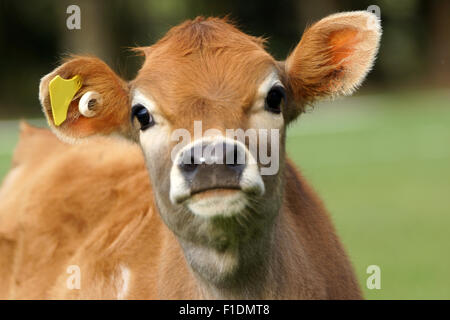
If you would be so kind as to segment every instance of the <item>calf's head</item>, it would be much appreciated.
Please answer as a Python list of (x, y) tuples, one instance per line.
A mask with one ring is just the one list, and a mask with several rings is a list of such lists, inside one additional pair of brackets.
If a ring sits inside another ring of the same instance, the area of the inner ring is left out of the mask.
[[(286, 126), (302, 112), (305, 105), (319, 98), (351, 93), (361, 82), (373, 64), (380, 37), (380, 27), (376, 16), (366, 12), (352, 12), (332, 15), (316, 23), (306, 30), (301, 41), (285, 61), (279, 62), (265, 51), (263, 39), (246, 35), (224, 20), (212, 18), (188, 21), (170, 30), (166, 36), (153, 46), (135, 49), (145, 55), (145, 61), (136, 78), (127, 84), (102, 62), (94, 57), (73, 57), (41, 80), (40, 99), (51, 129), (62, 139), (72, 141), (93, 135), (118, 135), (139, 143), (144, 153), (157, 204), (163, 219), (175, 234), (192, 242), (212, 243), (219, 248), (232, 246), (234, 241), (242, 241), (255, 235), (272, 221), (280, 208), (283, 190), (283, 172)], [(66, 80), (78, 75), (82, 82), (81, 87), (71, 99), (65, 121), (57, 127), (54, 122), (48, 83), (58, 75)]]

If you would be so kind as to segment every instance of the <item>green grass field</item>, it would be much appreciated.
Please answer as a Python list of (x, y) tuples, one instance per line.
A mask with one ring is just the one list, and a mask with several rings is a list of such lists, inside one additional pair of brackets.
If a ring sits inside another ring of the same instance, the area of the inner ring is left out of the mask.
[[(319, 193), (327, 206), (353, 262), (367, 299), (450, 299), (450, 91), (435, 91), (407, 92), (381, 95), (358, 96), (320, 104), (289, 128), (288, 151), (306, 177)], [(0, 178), (8, 171), (12, 151), (17, 140), (17, 121), (0, 122)], [(366, 268), (370, 265), (378, 265), (381, 269), (381, 290), (366, 289)]]

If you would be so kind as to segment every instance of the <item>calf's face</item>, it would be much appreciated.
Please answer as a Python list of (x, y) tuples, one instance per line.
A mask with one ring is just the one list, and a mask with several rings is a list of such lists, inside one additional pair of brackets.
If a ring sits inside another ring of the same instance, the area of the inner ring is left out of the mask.
[[(126, 84), (99, 59), (87, 57), (74, 57), (42, 79), (40, 89), (40, 99), (51, 128), (63, 139), (72, 141), (96, 134), (115, 134), (126, 137), (139, 143), (144, 153), (157, 204), (163, 219), (175, 234), (192, 242), (210, 243), (225, 248), (237, 239), (249, 238), (269, 226), (282, 204), (285, 126), (301, 113), (305, 104), (313, 102), (317, 98), (351, 93), (361, 82), (372, 65), (378, 47), (380, 28), (377, 18), (368, 12), (353, 12), (333, 15), (322, 20), (306, 30), (301, 41), (285, 62), (275, 61), (264, 49), (262, 39), (246, 35), (224, 20), (197, 18), (174, 28), (154, 46), (136, 49), (146, 57), (143, 66), (134, 80)], [(48, 83), (58, 75), (66, 79), (81, 76), (82, 86), (70, 100), (66, 120), (57, 127), (54, 121)]]
[[(261, 214), (266, 220), (278, 205), (280, 190), (278, 163), (279, 159), (267, 164), (274, 169), (272, 175), (265, 175), (258, 154), (260, 144), (270, 152), (273, 145), (277, 150), (273, 156), (280, 157), (279, 149), (284, 135), (284, 117), (282, 112), (286, 105), (286, 85), (282, 83), (284, 75), (278, 64), (262, 47), (262, 40), (248, 36), (220, 20), (196, 20), (177, 27), (153, 47), (141, 49), (145, 55), (145, 63), (135, 79), (130, 84), (131, 116), (134, 128), (139, 129), (139, 140), (145, 155), (158, 206), (165, 221), (173, 229), (191, 239), (203, 222), (216, 218), (235, 218), (252, 221)], [(266, 134), (262, 139), (260, 133), (262, 128)]]

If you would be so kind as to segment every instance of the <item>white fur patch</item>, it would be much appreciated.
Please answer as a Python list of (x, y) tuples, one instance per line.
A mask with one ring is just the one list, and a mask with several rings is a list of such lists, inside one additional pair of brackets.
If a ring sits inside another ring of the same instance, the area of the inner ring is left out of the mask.
[(174, 162), (171, 169), (170, 176), (170, 194), (169, 194), (171, 202), (175, 204), (181, 202), (186, 199), (190, 196), (190, 190), (187, 182), (180, 171), (177, 162)]
[(118, 284), (117, 299), (120, 300), (124, 300), (128, 292), (131, 275), (130, 269), (122, 265), (119, 266), (120, 271), (119, 275)]
[(258, 195), (263, 195), (265, 192), (265, 188), (263, 180), (259, 171), (259, 168), (254, 159), (252, 162), (247, 165), (242, 174), (240, 180), (240, 185), (241, 189), (245, 192), (249, 192), (254, 193)]
[(231, 195), (223, 196), (212, 196), (207, 198), (196, 200), (189, 200), (188, 204), (188, 208), (195, 214), (199, 216), (208, 217), (217, 216), (215, 215), (231, 216), (240, 212), (244, 209), (247, 203), (245, 196), (242, 192), (237, 192)]
[(138, 89), (135, 89), (132, 94), (132, 101), (131, 105), (133, 106), (137, 104), (140, 104), (147, 108), (151, 114), (158, 112), (155, 101), (152, 98), (145, 95)]

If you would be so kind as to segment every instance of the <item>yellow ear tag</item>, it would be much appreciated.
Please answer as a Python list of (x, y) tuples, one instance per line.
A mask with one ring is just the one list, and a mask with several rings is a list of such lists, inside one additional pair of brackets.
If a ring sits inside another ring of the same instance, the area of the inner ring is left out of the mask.
[(77, 92), (81, 88), (82, 84), (82, 79), (78, 74), (71, 79), (63, 79), (58, 75), (52, 79), (49, 84), (49, 90), (51, 107), (54, 121), (55, 125), (58, 126), (62, 124), (66, 119), (68, 110), (70, 103)]

